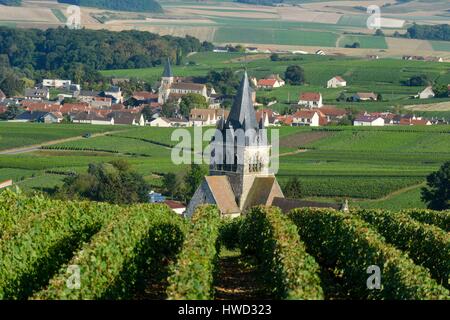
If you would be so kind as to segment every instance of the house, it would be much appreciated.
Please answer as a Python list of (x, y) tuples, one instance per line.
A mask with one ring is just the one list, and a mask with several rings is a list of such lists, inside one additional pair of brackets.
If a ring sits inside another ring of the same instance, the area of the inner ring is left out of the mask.
[(354, 121), (354, 126), (383, 126), (385, 125), (385, 121), (382, 117), (369, 115), (365, 114), (365, 115), (358, 116)]
[[(210, 168), (209, 175), (205, 177), (195, 192), (186, 210), (186, 216), (190, 218), (198, 206), (205, 204), (211, 204), (216, 205), (220, 212), (222, 217), (235, 217), (240, 215), (251, 207), (258, 205), (271, 205), (274, 197), (284, 197), (281, 189), (273, 172), (270, 171), (270, 159), (271, 147), (268, 143), (266, 130), (257, 121), (251, 98), (250, 86), (247, 73), (245, 72), (228, 117), (219, 130), (221, 138), (214, 139), (211, 144)], [(242, 132), (242, 139), (236, 136)], [(231, 157), (222, 157), (227, 153)], [(231, 154), (227, 152), (231, 150)]]
[(95, 124), (96, 125), (114, 125), (114, 118), (110, 118), (100, 115), (95, 112), (93, 112), (87, 111), (89, 112), (80, 112), (73, 115), (71, 115), (71, 121), (74, 123)]
[(93, 97), (91, 101), (87, 103), (89, 103), (93, 108), (102, 108), (104, 107), (109, 108), (112, 106), (113, 100), (111, 97)]
[(321, 50), (318, 50), (314, 53), (317, 55), (326, 55), (325, 51)]
[(101, 92), (96, 91), (86, 90), (80, 90), (77, 96), (77, 99), (82, 102), (90, 103), (95, 97), (99, 97), (100, 93)]
[(43, 122), (46, 123), (60, 123), (64, 118), (61, 112), (48, 112), (43, 118)]
[(71, 85), (71, 80), (52, 79), (44, 79), (41, 86), (46, 87), (59, 88), (63, 88), (67, 87)]
[(331, 88), (346, 87), (347, 85), (347, 81), (343, 79), (343, 78), (339, 76), (335, 76), (327, 82), (327, 88)]
[(367, 93), (359, 92), (352, 96), (352, 100), (355, 101), (376, 101), (378, 100), (378, 96), (375, 93), (371, 92)]
[(424, 60), (428, 62), (442, 62), (444, 61), (442, 57), (438, 57), (430, 56), (429, 57), (425, 57)]
[(222, 119), (226, 119), (229, 114), (229, 110), (219, 109), (201, 109), (195, 108), (190, 110), (189, 120), (192, 126), (210, 126), (215, 125)]
[(60, 107), (59, 111), (63, 114), (75, 113), (84, 112), (90, 111), (91, 109), (90, 105), (86, 103), (65, 103)]
[(262, 109), (257, 111), (256, 112), (256, 116), (257, 122), (264, 126), (265, 127), (273, 126), (278, 124), (276, 120), (276, 114), (270, 109)]
[(291, 115), (284, 115), (282, 116), (277, 116), (275, 119), (274, 123), (276, 124), (280, 124), (288, 126), (292, 126), (293, 120), (293, 116)]
[(434, 98), (435, 96), (435, 94), (432, 87), (430, 86), (426, 88), (423, 91), (419, 92), (417, 97), (420, 99), (425, 99)]
[(183, 215), (186, 210), (186, 206), (182, 203), (178, 201), (170, 200), (165, 200), (163, 203), (165, 204), (177, 214), (181, 216)]
[(123, 97), (122, 92), (120, 87), (116, 86), (112, 86), (111, 88), (100, 93), (100, 96), (103, 97), (110, 98), (113, 104), (114, 103), (123, 103)]
[(246, 47), (245, 49), (245, 53), (258, 53), (259, 51), (257, 47)]
[(48, 88), (27, 88), (26, 90), (25, 88), (25, 93), (24, 95), (26, 100), (38, 100), (40, 101), (45, 100), (49, 100), (50, 96), (50, 93)]
[(188, 127), (190, 126), (190, 122), (186, 119), (174, 118), (159, 117), (150, 121), (149, 125), (152, 127)]
[(9, 121), (11, 122), (44, 122), (44, 116), (48, 114), (48, 112), (42, 111), (26, 111), (18, 115), (12, 120)]
[(3, 102), (6, 98), (6, 96), (2, 90), (0, 88), (0, 102)]
[(228, 47), (215, 47), (213, 50), (213, 52), (218, 53), (228, 53), (229, 51)]
[(298, 105), (303, 106), (305, 106), (311, 108), (321, 108), (323, 105), (323, 101), (321, 93), (309, 92), (305, 92), (300, 95)]
[(134, 91), (132, 95), (132, 99), (136, 100), (137, 103), (140, 104), (146, 103), (157, 102), (158, 98), (158, 94), (152, 92), (144, 91)]
[(113, 111), (107, 115), (107, 118), (111, 118), (114, 120), (114, 124), (117, 125), (132, 125), (143, 126), (145, 125), (145, 121), (144, 117), (142, 113), (135, 113), (120, 111)]
[(130, 81), (130, 79), (128, 78), (113, 78), (111, 79), (111, 83), (113, 86), (117, 86), (122, 83), (129, 83)]
[(266, 89), (270, 89), (277, 88), (281, 87), (285, 85), (285, 81), (277, 74), (273, 74), (263, 79), (258, 80), (256, 84), (256, 87)]
[(400, 120), (399, 125), (408, 125), (412, 126), (414, 125), (419, 126), (425, 126), (432, 125), (432, 122), (429, 120), (421, 118), (422, 117), (417, 118), (414, 116), (410, 117), (402, 117)]
[(23, 108), (27, 111), (40, 111), (55, 112), (59, 112), (61, 107), (61, 105), (56, 103), (49, 103), (33, 101), (22, 101), (21, 104), (22, 108)]
[(336, 122), (337, 122), (343, 118), (347, 115), (347, 111), (345, 109), (337, 108), (333, 106), (323, 106), (319, 109), (322, 114), (323, 114), (327, 121), (327, 123)]
[(316, 127), (327, 124), (326, 117), (318, 110), (301, 109), (296, 112), (292, 115), (292, 126), (307, 126)]
[(367, 55), (367, 58), (371, 60), (378, 60), (380, 57), (377, 55)]

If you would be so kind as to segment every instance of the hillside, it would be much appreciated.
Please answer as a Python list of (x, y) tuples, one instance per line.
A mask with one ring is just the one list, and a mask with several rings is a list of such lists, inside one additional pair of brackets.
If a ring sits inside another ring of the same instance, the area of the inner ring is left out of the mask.
[(162, 12), (162, 9), (158, 2), (153, 0), (58, 0), (59, 3), (64, 3), (81, 6), (101, 8), (105, 9), (125, 11), (140, 12), (152, 12), (157, 13)]

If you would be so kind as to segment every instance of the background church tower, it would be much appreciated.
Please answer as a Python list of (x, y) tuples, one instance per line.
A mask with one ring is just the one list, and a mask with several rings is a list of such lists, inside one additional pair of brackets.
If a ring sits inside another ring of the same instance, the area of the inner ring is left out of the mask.
[(174, 81), (174, 77), (172, 71), (170, 61), (168, 57), (167, 59), (164, 68), (163, 74), (162, 75), (160, 87), (158, 91), (159, 95), (158, 96), (158, 102), (161, 104), (165, 103), (170, 93), (170, 88), (172, 84)]
[[(222, 121), (219, 126), (223, 139), (213, 139), (210, 169), (210, 176), (227, 176), (229, 180), (234, 193), (236, 202), (241, 210), (246, 209), (248, 195), (257, 177), (274, 177), (273, 173), (270, 173), (269, 168), (271, 147), (267, 140), (267, 132), (262, 121), (258, 123), (254, 107), (252, 101), (252, 89), (249, 83), (247, 72), (245, 72), (228, 118), (226, 121)], [(216, 157), (217, 150), (222, 150), (222, 159)]]

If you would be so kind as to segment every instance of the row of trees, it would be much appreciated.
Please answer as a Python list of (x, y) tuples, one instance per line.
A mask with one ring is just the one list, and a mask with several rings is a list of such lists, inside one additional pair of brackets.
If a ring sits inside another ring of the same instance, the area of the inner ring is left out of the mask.
[[(212, 50), (213, 44), (206, 42), (201, 42), (196, 38), (188, 36), (184, 38), (169, 36), (160, 36), (156, 34), (136, 30), (116, 32), (105, 30), (73, 30), (63, 27), (45, 30), (29, 29), (16, 29), (5, 27), (0, 27), (0, 67), (9, 69), (7, 74), (13, 72), (18, 79), (25, 78), (40, 81), (44, 78), (62, 77), (70, 79), (87, 87), (94, 83), (98, 84), (106, 80), (97, 70), (152, 67), (159, 65), (168, 57), (174, 60), (181, 60), (181, 55), (196, 51), (205, 51)], [(12, 89), (5, 88), (8, 92), (20, 91), (24, 88), (17, 82)], [(14, 84), (13, 77), (9, 76), (8, 83)]]
[(102, 8), (114, 10), (128, 11), (141, 12), (155, 12), (159, 13), (163, 11), (160, 5), (157, 1), (153, 0), (58, 0), (59, 3), (65, 3), (80, 6), (84, 6)]

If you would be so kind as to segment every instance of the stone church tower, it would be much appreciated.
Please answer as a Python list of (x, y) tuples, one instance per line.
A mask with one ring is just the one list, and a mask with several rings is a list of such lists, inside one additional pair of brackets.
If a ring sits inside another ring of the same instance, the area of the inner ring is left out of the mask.
[(237, 216), (254, 205), (271, 205), (275, 197), (284, 197), (274, 174), (269, 171), (271, 147), (267, 139), (267, 132), (264, 128), (263, 121), (258, 122), (252, 100), (252, 89), (249, 83), (247, 73), (245, 72), (228, 118), (220, 122), (217, 129), (211, 145), (210, 175), (206, 177), (194, 195), (189, 204), (186, 212), (187, 216), (191, 216), (197, 206), (204, 203), (216, 204), (223, 215)]
[(172, 84), (174, 81), (174, 77), (172, 71), (170, 61), (168, 57), (165, 65), (161, 80), (161, 83), (158, 92), (158, 103), (163, 104), (167, 99), (170, 93), (170, 88)]

